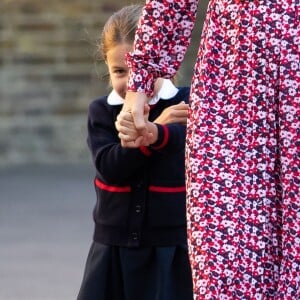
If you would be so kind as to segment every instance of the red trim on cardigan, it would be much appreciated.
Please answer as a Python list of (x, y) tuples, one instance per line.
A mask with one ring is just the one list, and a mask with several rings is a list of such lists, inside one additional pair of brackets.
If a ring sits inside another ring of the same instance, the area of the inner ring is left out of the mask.
[[(131, 192), (131, 187), (129, 186), (114, 186), (106, 184), (102, 182), (97, 178), (95, 180), (95, 185), (101, 189), (104, 190), (111, 192)], [(185, 186), (173, 187), (159, 186), (155, 186), (151, 185), (150, 187), (149, 185), (149, 191), (153, 192), (168, 193), (175, 193), (184, 192), (186, 191), (186, 187)]]
[(151, 155), (151, 151), (145, 146), (141, 146), (140, 148), (139, 146), (140, 151), (146, 156), (150, 156)]
[(160, 126), (164, 129), (163, 130), (164, 133), (163, 140), (160, 145), (156, 146), (154, 146), (151, 148), (158, 150), (156, 149), (160, 149), (164, 147), (165, 147), (166, 143), (167, 144), (169, 137), (169, 130), (167, 126), (163, 125)]
[(170, 193), (175, 193), (184, 192), (186, 191), (186, 187), (185, 186), (175, 187), (156, 186), (149, 186), (149, 191), (153, 192)]
[(131, 187), (129, 186), (114, 186), (108, 185), (102, 182), (98, 179), (96, 177), (95, 182), (96, 186), (97, 186), (103, 190), (105, 190), (111, 192), (131, 192)]

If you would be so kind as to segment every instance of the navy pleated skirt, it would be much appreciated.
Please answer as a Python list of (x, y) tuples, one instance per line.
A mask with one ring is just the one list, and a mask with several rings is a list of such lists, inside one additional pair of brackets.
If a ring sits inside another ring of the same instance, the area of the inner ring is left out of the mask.
[(77, 300), (193, 300), (191, 271), (189, 262), (187, 246), (161, 247), (129, 248), (114, 246), (109, 246), (94, 242), (92, 243), (87, 260), (82, 283)]

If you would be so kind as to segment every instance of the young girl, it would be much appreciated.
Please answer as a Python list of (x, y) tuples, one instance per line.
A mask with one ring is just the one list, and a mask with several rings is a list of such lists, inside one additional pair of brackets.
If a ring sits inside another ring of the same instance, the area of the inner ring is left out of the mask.
[(97, 203), (94, 210), (94, 220), (95, 224), (94, 239), (88, 257), (78, 300), (192, 300), (192, 281), (186, 242), (186, 220), (185, 197), (184, 152), (188, 103), (189, 88), (176, 88), (170, 80), (158, 79), (155, 83), (154, 97), (149, 101), (149, 106), (147, 126), (149, 133), (149, 146), (132, 149), (122, 148), (116, 126), (130, 129), (126, 120), (128, 115), (119, 116), (127, 89), (128, 74), (129, 70), (125, 62), (125, 54), (132, 50), (134, 35), (142, 7), (135, 5), (131, 5), (122, 9), (110, 17), (104, 27), (99, 48), (107, 65), (113, 90), (108, 96), (104, 96), (92, 102), (89, 108), (88, 123), (88, 144), (91, 151), (96, 171), (95, 184)]

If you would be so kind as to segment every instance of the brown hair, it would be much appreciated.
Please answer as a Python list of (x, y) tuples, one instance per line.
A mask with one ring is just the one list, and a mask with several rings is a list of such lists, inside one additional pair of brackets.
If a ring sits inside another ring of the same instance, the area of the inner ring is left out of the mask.
[(104, 26), (98, 43), (97, 48), (98, 55), (100, 55), (102, 59), (106, 60), (106, 56), (108, 51), (114, 47), (120, 44), (124, 43), (133, 44), (134, 40), (135, 33), (142, 10), (143, 6), (136, 4), (132, 4), (124, 7), (110, 16)]

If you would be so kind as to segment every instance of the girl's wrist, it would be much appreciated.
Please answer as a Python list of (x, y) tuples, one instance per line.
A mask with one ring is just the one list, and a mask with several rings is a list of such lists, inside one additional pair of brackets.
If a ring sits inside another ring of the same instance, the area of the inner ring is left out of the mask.
[(156, 124), (151, 122), (149, 122), (148, 125), (149, 125), (148, 128), (149, 133), (151, 133), (151, 136), (149, 142), (150, 145), (155, 143), (158, 139), (158, 129)]

